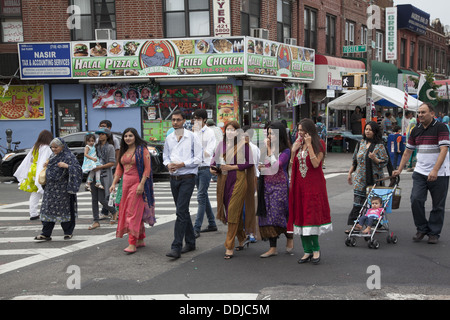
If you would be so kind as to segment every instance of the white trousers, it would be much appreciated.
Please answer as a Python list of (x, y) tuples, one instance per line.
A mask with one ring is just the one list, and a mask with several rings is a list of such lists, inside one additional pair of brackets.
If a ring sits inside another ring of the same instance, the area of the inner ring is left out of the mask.
[(42, 195), (42, 194), (37, 192), (33, 192), (30, 194), (29, 203), (30, 217), (35, 217), (39, 215), (38, 204), (39, 206), (39, 200), (41, 199)]

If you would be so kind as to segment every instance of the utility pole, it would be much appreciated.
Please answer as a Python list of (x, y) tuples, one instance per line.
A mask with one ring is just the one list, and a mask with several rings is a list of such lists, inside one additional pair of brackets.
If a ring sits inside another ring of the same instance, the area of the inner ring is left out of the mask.
[[(372, 120), (372, 59), (373, 53), (372, 42), (373, 32), (372, 23), (368, 23), (367, 49), (367, 61), (366, 66), (367, 72), (366, 81), (367, 85), (366, 96), (366, 123)], [(367, 10), (368, 19), (373, 19), (372, 12)], [(373, 4), (373, 0), (370, 0), (369, 5), (370, 9)]]

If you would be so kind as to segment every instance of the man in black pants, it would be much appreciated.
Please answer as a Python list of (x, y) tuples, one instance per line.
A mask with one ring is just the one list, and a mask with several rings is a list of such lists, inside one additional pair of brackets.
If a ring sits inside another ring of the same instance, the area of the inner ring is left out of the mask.
[[(177, 110), (172, 113), (172, 125), (175, 130), (167, 136), (164, 147), (163, 158), (163, 162), (168, 168), (170, 175), (170, 184), (172, 193), (176, 207), (176, 219), (174, 231), (174, 239), (171, 247), (171, 251), (165, 255), (172, 258), (178, 259), (182, 253), (195, 250), (195, 237), (194, 230), (189, 210), (190, 201), (195, 185), (195, 179), (198, 171), (198, 167), (201, 162), (202, 148), (201, 142), (193, 132), (184, 129), (185, 117), (181, 111)], [(186, 244), (183, 248), (183, 238)]]
[[(411, 193), (411, 206), (414, 222), (417, 228), (417, 232), (413, 239), (415, 241), (419, 241), (423, 239), (425, 235), (429, 235), (428, 243), (433, 244), (437, 243), (442, 229), (445, 211), (445, 205), (449, 182), (449, 177), (450, 173), (448, 149), (450, 145), (449, 132), (446, 126), (434, 119), (434, 110), (431, 105), (424, 103), (418, 108), (418, 119), (420, 124), (413, 129), (407, 142), (405, 151), (402, 157), (398, 170), (393, 172), (394, 176), (399, 175), (410, 157), (413, 151), (417, 149), (417, 163), (413, 175), (413, 187)], [(425, 210), (425, 204), (428, 190), (432, 198), (432, 209), (428, 220), (426, 219)]]

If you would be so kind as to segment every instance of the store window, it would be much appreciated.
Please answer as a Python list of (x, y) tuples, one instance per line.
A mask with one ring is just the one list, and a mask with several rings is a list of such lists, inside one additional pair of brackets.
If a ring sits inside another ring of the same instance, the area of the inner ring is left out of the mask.
[(208, 0), (165, 0), (164, 3), (165, 31), (166, 38), (183, 37), (187, 37), (210, 36), (210, 9)]
[(116, 23), (115, 4), (115, 0), (70, 0), (70, 4), (79, 7), (80, 23), (81, 29), (72, 28), (72, 40), (76, 41), (79, 40), (91, 40), (95, 39), (95, 29), (107, 29), (111, 30), (111, 39), (116, 39)]
[(146, 107), (142, 108), (142, 115), (143, 135), (145, 140), (159, 141), (163, 142), (170, 128), (172, 128), (171, 117), (172, 113), (176, 110), (181, 110), (186, 116), (185, 128), (191, 129), (192, 125), (193, 112), (197, 109), (202, 108), (207, 110), (208, 118), (215, 119), (216, 101), (216, 85), (212, 86), (165, 86), (160, 88), (160, 101), (158, 105)]
[(284, 0), (277, 0), (277, 42), (283, 42), (287, 38), (291, 38), (291, 5), (290, 1)]
[(260, 28), (260, 12), (261, 8), (260, 5), (260, 0), (241, 0), (241, 35), (252, 36), (251, 29)]
[(1, 32), (1, 43), (12, 43), (23, 42), (23, 28), (22, 19), (21, 0), (13, 1), (8, 1), (2, 0), (0, 3), (0, 10)]

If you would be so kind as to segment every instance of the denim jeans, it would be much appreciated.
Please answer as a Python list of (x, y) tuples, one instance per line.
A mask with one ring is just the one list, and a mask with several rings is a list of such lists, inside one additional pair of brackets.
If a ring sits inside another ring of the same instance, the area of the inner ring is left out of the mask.
[(209, 227), (215, 227), (216, 225), (214, 214), (211, 206), (208, 194), (208, 190), (210, 183), (212, 174), (210, 173), (209, 168), (207, 169), (199, 170), (196, 179), (197, 194), (198, 208), (197, 215), (194, 227), (194, 230), (199, 232), (202, 225), (205, 212), (206, 212)]
[[(413, 182), (413, 186), (410, 199), (411, 201), (411, 208), (415, 225), (418, 231), (425, 234), (439, 236), (441, 232), (443, 225), (445, 210), (445, 205), (449, 182), (449, 176), (438, 176), (436, 180), (431, 182), (427, 181), (428, 176), (415, 172), (412, 174)], [(425, 208), (425, 203), (427, 199), (427, 194), (429, 190), (432, 201), (432, 209), (428, 220), (426, 219)]]
[(176, 207), (176, 218), (174, 230), (174, 239), (170, 249), (180, 252), (183, 245), (183, 238), (185, 241), (187, 246), (191, 247), (195, 247), (195, 238), (193, 226), (190, 215), (189, 208), (190, 201), (195, 185), (195, 177), (179, 180), (170, 179), (170, 184), (172, 193)]
[(93, 218), (94, 222), (98, 222), (100, 220), (99, 213), (99, 202), (102, 204), (104, 209), (106, 209), (106, 215), (109, 211), (112, 215), (113, 214), (117, 211), (113, 205), (112, 207), (108, 206), (108, 200), (106, 196), (105, 198), (105, 190), (97, 188), (94, 184), (91, 184), (92, 206)]

